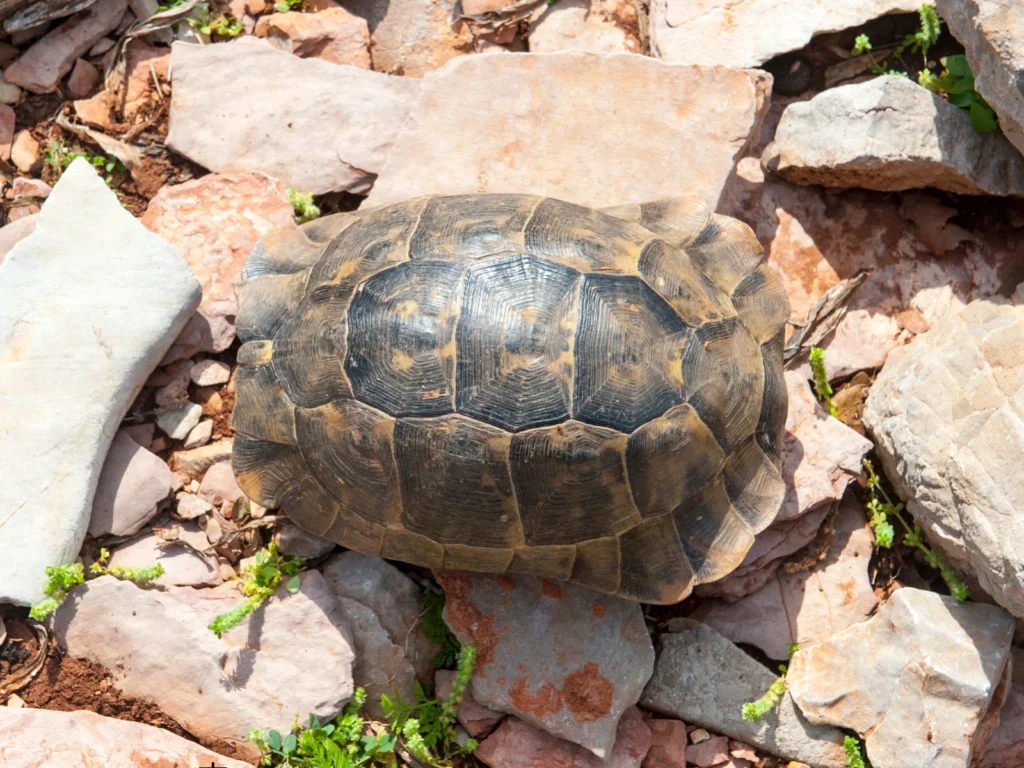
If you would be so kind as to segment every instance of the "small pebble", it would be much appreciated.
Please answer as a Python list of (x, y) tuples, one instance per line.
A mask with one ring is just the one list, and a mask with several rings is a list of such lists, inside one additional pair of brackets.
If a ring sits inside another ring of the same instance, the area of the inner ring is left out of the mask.
[(183, 444), (183, 449), (190, 449), (200, 447), (208, 443), (211, 439), (213, 428), (213, 420), (206, 420), (201, 422), (190, 431)]
[(231, 370), (229, 365), (221, 361), (213, 360), (201, 360), (192, 366), (190, 372), (191, 380), (198, 386), (204, 387), (217, 385), (226, 383), (230, 379)]
[(698, 728), (690, 732), (689, 736), (692, 744), (698, 744), (708, 740), (711, 736), (708, 731)]

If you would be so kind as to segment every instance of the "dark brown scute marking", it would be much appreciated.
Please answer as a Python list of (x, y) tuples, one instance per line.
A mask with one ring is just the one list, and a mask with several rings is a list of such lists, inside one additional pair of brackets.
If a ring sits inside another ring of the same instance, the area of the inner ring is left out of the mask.
[(284, 322), (273, 340), (273, 370), (291, 401), (301, 408), (315, 408), (335, 399), (352, 397), (352, 390), (341, 366), (345, 343), (347, 296), (336, 297), (335, 286), (324, 286), (308, 293), (296, 309)]
[(731, 455), (726, 463), (723, 474), (726, 492), (736, 511), (755, 533), (764, 529), (773, 521), (782, 503), (785, 492), (785, 487), (779, 467), (763, 452), (754, 436), (752, 436)]
[(545, 197), (537, 206), (525, 229), (525, 249), (528, 253), (546, 258), (582, 272), (594, 271), (611, 274), (636, 275), (636, 263), (644, 243), (651, 239), (651, 233), (639, 225), (581, 206)]
[(555, 423), (568, 419), (573, 372), (573, 341), (576, 331), (576, 290), (580, 273), (537, 257), (519, 255), (486, 261), (469, 267), (456, 332), (456, 407), (459, 412), (511, 431)]
[(740, 563), (753, 542), (753, 532), (731, 505), (723, 479), (719, 477), (682, 505), (673, 515), (684, 548), (699, 582), (702, 583), (720, 578), (735, 569)]
[(693, 264), (710, 277), (726, 294), (730, 295), (743, 278), (759, 266), (765, 259), (762, 247), (750, 227), (735, 219), (715, 214), (710, 217), (703, 229), (686, 249)]
[(239, 338), (243, 343), (254, 341), (272, 339), (284, 321), (296, 308), (304, 295), (308, 273), (304, 271), (285, 275), (268, 275), (241, 282), (236, 289), (236, 293), (239, 309), (236, 318), (236, 331)]
[(245, 366), (262, 365), (270, 362), (273, 354), (273, 343), (269, 340), (261, 340), (247, 342), (241, 345), (238, 350), (236, 357), (236, 362), (241, 366)]
[(263, 506), (272, 509), (277, 508), (287, 487), (308, 471), (297, 448), (277, 443), (251, 439), (241, 434), (235, 434), (232, 450), (232, 467), (239, 485), (248, 497)]
[(357, 398), (393, 416), (442, 416), (454, 410), (452, 385), (455, 365), (455, 331), (458, 309), (458, 290), (463, 266), (443, 262), (407, 262), (373, 276), (360, 285), (352, 300), (348, 315), (348, 347), (344, 368)]
[(638, 263), (639, 272), (644, 279), (675, 311), (688, 325), (693, 326), (716, 321), (736, 313), (727, 296), (702, 272), (693, 265), (685, 251), (671, 246), (662, 240), (656, 239), (646, 244)]
[(641, 602), (660, 604), (675, 603), (689, 595), (695, 582), (695, 576), (679, 536), (685, 537), (689, 532), (677, 531), (671, 515), (648, 519), (619, 536), (621, 551), (621, 581), (619, 587), (619, 594)]
[(709, 206), (704, 199), (695, 196), (670, 198), (645, 202), (640, 205), (640, 224), (674, 246), (679, 247), (686, 247), (695, 239), (708, 220), (711, 214)]
[(744, 278), (737, 286), (732, 295), (732, 300), (738, 315), (757, 343), (761, 344), (773, 338), (783, 330), (790, 314), (790, 304), (784, 287), (779, 277), (767, 264), (762, 264)]
[(509, 194), (440, 196), (429, 199), (419, 218), (419, 222), (410, 241), (409, 255), (412, 260), (418, 259), (463, 262), (503, 254), (523, 253), (524, 247), (523, 228), (541, 198), (532, 196)]
[(436, 419), (399, 419), (395, 425), (394, 446), (403, 502), (405, 527), (445, 544), (451, 543), (496, 548), (511, 548), (523, 541), (508, 465), (509, 433), (462, 416), (455, 415)]
[(755, 431), (764, 387), (764, 369), (757, 345), (736, 317), (713, 324), (707, 324), (695, 330), (684, 353), (682, 369), (689, 396), (689, 401), (701, 419), (710, 429), (726, 453), (730, 453), (745, 439)]
[(386, 559), (393, 559), (432, 569), (439, 569), (443, 566), (444, 558), (444, 546), (429, 538), (402, 528), (389, 528), (385, 530), (383, 544), (379, 555)]
[(231, 420), (234, 431), (255, 439), (260, 439), (295, 446), (295, 409), (277, 380), (270, 365), (240, 366), (236, 371), (235, 404)]
[(688, 498), (696, 493), (720, 473), (725, 463), (725, 455), (709, 429), (700, 419), (691, 405), (685, 404), (671, 409), (660, 417), (642, 426), (629, 436), (626, 451), (626, 462), (630, 487), (641, 515), (646, 518), (671, 513)]
[(586, 539), (618, 534), (640, 519), (626, 483), (623, 454), (627, 437), (610, 430), (570, 421), (560, 425), (531, 430), (513, 435), (510, 448), (509, 462), (527, 545), (573, 544)]
[(621, 575), (621, 555), (619, 538), (613, 536), (581, 541), (576, 547), (577, 551), (570, 581), (610, 594), (618, 594)]
[(576, 554), (576, 545), (568, 545), (536, 546), (526, 546), (515, 549), (512, 561), (508, 567), (508, 572), (519, 573), (567, 580), (572, 576)]
[(357, 401), (339, 400), (315, 409), (298, 409), (296, 416), (296, 428), (299, 446), (309, 470), (346, 511), (362, 516), (368, 521), (382, 525), (401, 524), (401, 500), (392, 448), (394, 419)]
[(365, 278), (381, 270), (408, 260), (408, 244), (418, 219), (418, 215), (427, 202), (427, 198), (417, 198), (382, 208), (359, 217), (326, 247), (324, 254), (311, 270), (309, 286), (313, 287), (330, 283), (353, 287)]
[(580, 290), (579, 328), (575, 342), (576, 368), (573, 399), (573, 418), (627, 433), (685, 400), (681, 361), (688, 334), (686, 325), (664, 300), (639, 278), (602, 275), (585, 275)]
[(506, 571), (513, 558), (513, 550), (506, 548), (490, 548), (447, 543), (444, 549), (444, 569), (456, 569), (492, 573), (502, 573)]
[(785, 435), (785, 426), (788, 409), (788, 391), (785, 380), (783, 355), (784, 343), (784, 332), (780, 331), (775, 338), (765, 342), (760, 346), (765, 374), (764, 393), (756, 430), (758, 443), (767, 456), (780, 466), (782, 446)]

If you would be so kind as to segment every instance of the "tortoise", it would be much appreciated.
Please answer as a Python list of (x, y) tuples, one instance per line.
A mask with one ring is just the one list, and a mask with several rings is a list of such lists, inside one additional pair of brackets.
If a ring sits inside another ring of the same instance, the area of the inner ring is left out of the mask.
[(354, 550), (430, 568), (525, 574), (573, 582), (641, 602), (664, 604), (680, 601), (697, 585), (733, 571), (782, 504), (780, 449), (787, 408), (782, 356), (788, 298), (749, 226), (711, 211), (700, 198), (671, 199), (598, 210), (551, 198), (516, 193), (418, 197), (363, 213), (333, 215), (263, 239), (248, 256), (238, 290), (239, 367), (236, 382), (233, 465), (241, 489), (261, 506), (279, 509), (302, 528)]

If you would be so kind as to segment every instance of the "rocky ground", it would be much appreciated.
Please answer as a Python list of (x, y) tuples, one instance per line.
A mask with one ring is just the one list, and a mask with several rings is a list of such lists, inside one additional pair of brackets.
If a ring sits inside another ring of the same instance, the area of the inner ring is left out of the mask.
[[(781, 0), (551, 0), (287, 0), (274, 6), (264, 0), (86, 0), (32, 3), (0, 1), (0, 177), (4, 202), (0, 243), (0, 751), (0, 766), (251, 766), (270, 754), (249, 729), (290, 731), (294, 718), (331, 720), (363, 689), (370, 737), (386, 736), (392, 714), (380, 696), (450, 695), (458, 646), (476, 648), (476, 667), (458, 709), (453, 739), (480, 742), (473, 755), (434, 753), (434, 763), (512, 768), (857, 767), (857, 750), (876, 768), (1018, 768), (1024, 764), (1024, 377), (1024, 8), (1010, 0), (937, 0), (938, 31), (917, 0), (809, 0), (797, 10)], [(345, 551), (244, 498), (231, 469), (240, 267), (260, 239), (288, 237), (317, 204), (322, 215), (387, 204), (416, 194), (527, 191), (600, 208), (691, 193), (751, 227), (793, 306), (785, 379), (790, 401), (782, 461), (787, 492), (778, 515), (735, 571), (674, 606), (647, 606), (546, 579), (431, 571)], [(207, 625), (239, 604), (268, 545), (303, 562), (247, 620), (216, 635)], [(28, 616), (42, 598), (46, 567), (79, 561), (89, 576), (42, 622)], [(809, 347), (821, 346), (834, 403), (813, 383)], [(163, 572), (143, 587), (118, 575), (157, 564)], [(756, 720), (741, 713), (772, 688), (777, 694)], [(423, 766), (406, 735), (397, 747), (402, 763)]]

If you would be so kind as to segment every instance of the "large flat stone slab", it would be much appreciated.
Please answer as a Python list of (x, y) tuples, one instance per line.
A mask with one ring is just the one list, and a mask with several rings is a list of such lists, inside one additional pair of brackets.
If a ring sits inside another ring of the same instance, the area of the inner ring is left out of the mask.
[(541, 194), (597, 208), (687, 194), (704, 197), (714, 208), (728, 175), (764, 116), (771, 79), (768, 74), (715, 67), (676, 66), (632, 54), (561, 53), (506, 56), (473, 56), (456, 59), (424, 81), (415, 105), (365, 206), (370, 208), (418, 195), (496, 192)]
[(936, 5), (950, 32), (964, 45), (967, 58), (975, 78), (975, 87), (996, 112), (999, 119), (1001, 132), (1024, 154), (1024, 6), (1016, 0), (937, 0)]
[(248, 37), (228, 43), (206, 46), (175, 43), (172, 49), (173, 86), (167, 146), (204, 167), (222, 173), (261, 171), (302, 192), (320, 194), (333, 191), (366, 192), (382, 168), (419, 85), (417, 81), (310, 58), (305, 59), (274, 49), (267, 42)]
[(24, 708), (0, 707), (0, 731), (4, 736), (0, 749), (0, 763), (6, 768), (37, 768), (41, 766), (60, 766), (64, 768), (136, 768), (166, 766), (176, 768), (209, 768), (212, 764), (224, 768), (250, 768), (250, 764), (222, 756), (170, 732), (145, 724), (107, 717), (88, 711), (63, 712)]
[(836, 728), (810, 724), (798, 710), (788, 692), (775, 710), (759, 722), (744, 721), (741, 717), (742, 704), (761, 697), (776, 679), (776, 675), (710, 627), (689, 619), (675, 619), (670, 622), (669, 632), (658, 637), (659, 652), (654, 674), (646, 688), (640, 702), (645, 707), (755, 746), (778, 756), (823, 768), (846, 768), (846, 759), (842, 745), (844, 733)]
[(828, 90), (807, 101), (793, 103), (786, 108), (772, 142), (761, 157), (765, 167), (791, 182), (836, 187), (856, 187), (884, 191), (932, 187), (960, 194), (1024, 196), (1024, 157), (1000, 132), (978, 133), (973, 129), (968, 111), (955, 106), (904, 77), (885, 76)]
[(478, 655), (477, 668), (471, 684), (475, 701), (489, 708), (511, 713), (559, 738), (578, 744), (604, 759), (612, 754), (617, 725), (625, 709), (635, 704), (653, 669), (654, 653), (639, 604), (570, 584), (523, 576), (497, 576), (450, 571), (436, 574), (446, 595), (444, 618), (462, 643), (475, 643)]
[(0, 424), (4, 425), (0, 454), (5, 479), (0, 488), (0, 599), (26, 604), (42, 599), (46, 566), (71, 562), (77, 555), (88, 525), (98, 479), (109, 445), (126, 410), (200, 300), (200, 285), (173, 248), (133, 219), (87, 161), (79, 159), (67, 169), (44, 204), (35, 231), (9, 253), (0, 268)]
[(974, 737), (1004, 676), (1014, 630), (1014, 619), (1000, 607), (974, 603), (958, 604), (953, 598), (911, 588), (899, 589), (871, 620), (850, 627), (822, 643), (797, 652), (790, 663), (786, 684), (801, 711), (811, 722), (853, 729), (865, 740), (866, 756), (875, 765), (890, 768), (967, 768), (971, 763)]

